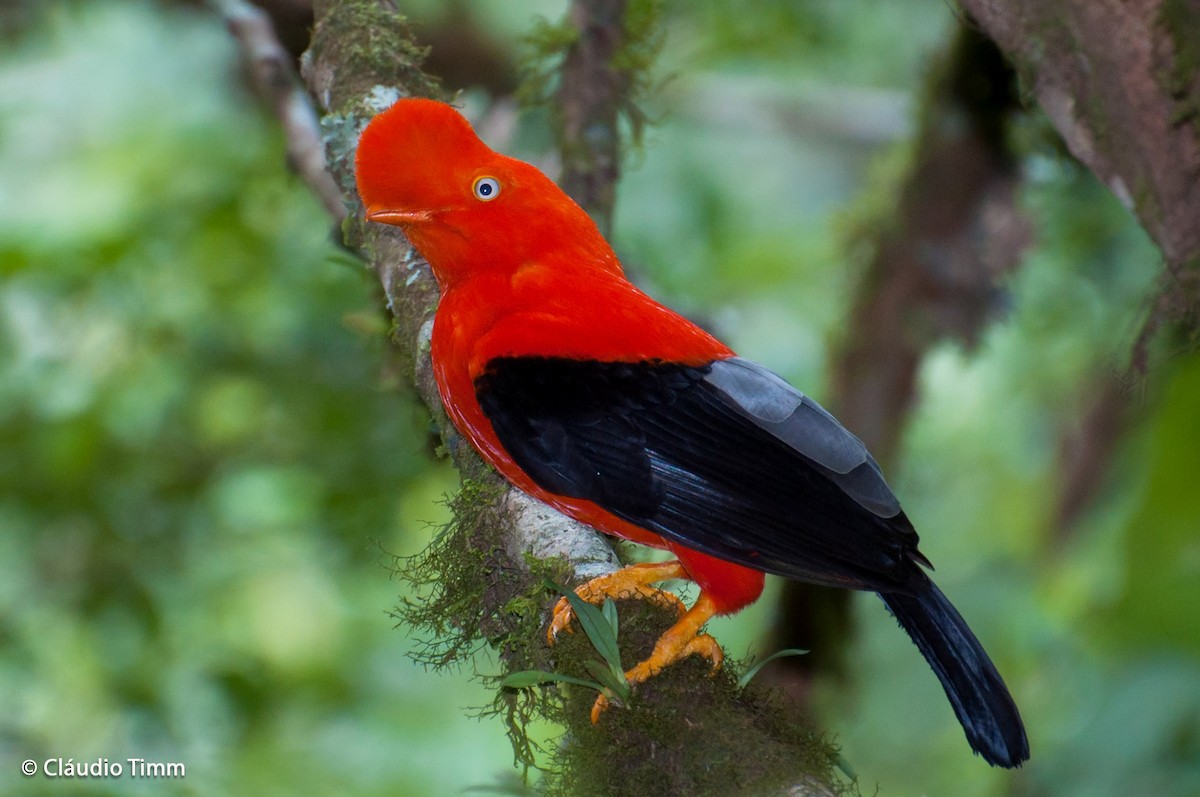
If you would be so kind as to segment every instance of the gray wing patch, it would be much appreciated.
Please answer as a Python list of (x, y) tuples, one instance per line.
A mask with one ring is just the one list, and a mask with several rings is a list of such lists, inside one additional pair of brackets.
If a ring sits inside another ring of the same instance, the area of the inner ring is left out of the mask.
[(714, 362), (704, 380), (717, 390), (725, 402), (754, 423), (828, 471), (829, 477), (848, 495), (865, 508), (883, 518), (895, 517), (901, 510), (898, 500), (887, 485), (879, 467), (862, 442), (816, 402), (764, 367), (739, 357)]

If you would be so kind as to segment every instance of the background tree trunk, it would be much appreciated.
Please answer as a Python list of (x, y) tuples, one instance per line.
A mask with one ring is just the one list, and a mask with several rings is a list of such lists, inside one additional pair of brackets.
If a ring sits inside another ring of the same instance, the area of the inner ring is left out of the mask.
[[(832, 353), (830, 410), (865, 443), (888, 473), (917, 396), (917, 376), (926, 352), (946, 338), (973, 347), (987, 323), (998, 315), (1002, 278), (1016, 267), (1031, 238), (1030, 222), (1016, 206), (1019, 173), (1007, 137), (1010, 119), (1019, 109), (1014, 75), (996, 46), (973, 27), (961, 25), (940, 61), (931, 71), (918, 109), (919, 121), (907, 168), (895, 190), (896, 204), (858, 224), (853, 249), (869, 252), (846, 331)], [(773, 666), (795, 695), (807, 692), (807, 676), (815, 671), (837, 672), (851, 635), (850, 592), (789, 581), (784, 587), (770, 648), (809, 648), (810, 656), (778, 660)]]
[(1194, 347), (1200, 330), (1200, 0), (962, 0), (961, 5), (987, 34), (996, 41), (1018, 71), (1023, 85), (1037, 100), (1073, 154), (1090, 169), (1136, 217), (1161, 250), (1164, 260), (1159, 291), (1132, 346), (1127, 369), (1097, 378), (1092, 397), (1083, 402), (1080, 422), (1068, 431), (1060, 446), (1061, 478), (1055, 523), (1061, 537), (1099, 491), (1124, 428), (1133, 417), (1130, 386), (1150, 370), (1151, 342), (1164, 325)]

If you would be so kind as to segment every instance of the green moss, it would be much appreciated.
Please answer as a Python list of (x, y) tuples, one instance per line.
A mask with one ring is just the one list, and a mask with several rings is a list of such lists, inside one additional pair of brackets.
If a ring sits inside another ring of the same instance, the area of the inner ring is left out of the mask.
[[(510, 524), (500, 499), (505, 489), (496, 478), (482, 480), (466, 479), (458, 494), (449, 501), (453, 519), (440, 530), (426, 550), (414, 557), (396, 561), (395, 574), (411, 586), (413, 595), (395, 609), (395, 616), (418, 632), (423, 640), (414, 657), (422, 663), (436, 668), (465, 662), (486, 642), (507, 655), (536, 636), (542, 619), (532, 607), (544, 605), (550, 597), (541, 572), (533, 572), (523, 563), (513, 561), (504, 548), (504, 531)], [(538, 570), (562, 575), (553, 562), (542, 563)]]
[(436, 80), (422, 71), (421, 66), (428, 53), (428, 49), (417, 45), (404, 16), (373, 0), (336, 0), (328, 5), (327, 13), (320, 17), (314, 29), (310, 50), (316, 57), (339, 64), (336, 86), (331, 89), (326, 106), (331, 113), (343, 116), (362, 114), (364, 110), (359, 104), (371, 94), (373, 87), (382, 85), (403, 87), (409, 95), (443, 98), (445, 93)]
[(656, 83), (653, 77), (653, 66), (661, 52), (665, 37), (665, 28), (660, 24), (662, 13), (662, 0), (629, 0), (623, 23), (625, 34), (623, 45), (614, 55), (610, 62), (613, 68), (628, 76), (628, 87), (621, 111), (629, 122), (633, 145), (640, 146), (647, 117), (641, 106), (645, 99), (653, 93)]
[[(736, 678), (744, 668), (736, 661), (712, 675), (707, 661), (693, 658), (672, 666), (635, 690), (628, 706), (613, 705), (594, 727), (588, 718), (597, 691), (585, 687), (557, 684), (525, 689), (499, 688), (507, 673), (541, 669), (591, 679), (588, 666), (601, 658), (583, 632), (564, 633), (553, 647), (546, 642), (546, 623), (557, 596), (547, 585), (550, 580), (561, 582), (572, 572), (562, 559), (514, 561), (502, 544), (507, 521), (500, 499), (503, 488), (496, 480), (468, 480), (450, 503), (454, 517), (422, 555), (397, 562), (397, 574), (412, 585), (414, 595), (395, 610), (398, 618), (417, 629), (424, 641), (415, 657), (434, 668), (464, 663), (486, 642), (500, 653), (504, 671), (483, 678), (497, 689), (495, 701), (478, 714), (499, 717), (506, 727), (518, 766), (543, 769), (542, 789), (546, 795), (638, 795), (664, 793), (703, 795), (769, 794), (809, 776), (830, 784), (837, 752), (770, 693), (753, 685), (739, 692)], [(672, 613), (638, 600), (620, 603), (622, 662), (628, 667), (648, 656), (661, 633), (675, 621)], [(530, 730), (548, 722), (563, 727), (563, 736), (547, 749)]]
[[(393, 616), (416, 631), (419, 642), (413, 657), (422, 664), (438, 668), (467, 663), (485, 643), (499, 652), (506, 671), (484, 678), (496, 687), (507, 673), (525, 669), (553, 669), (552, 651), (544, 640), (547, 611), (555, 597), (547, 585), (550, 580), (565, 581), (571, 573), (569, 564), (562, 559), (516, 561), (505, 549), (504, 534), (511, 523), (500, 499), (506, 488), (493, 473), (477, 478), (465, 478), (459, 493), (449, 502), (453, 517), (421, 555), (395, 561), (395, 576), (410, 585), (412, 594), (395, 609)], [(530, 722), (559, 715), (553, 703), (539, 694), (498, 690), (495, 704), (479, 713), (500, 716), (506, 724), (517, 763), (527, 768), (537, 765), (538, 748), (527, 733)]]
[[(628, 705), (611, 705), (593, 726), (589, 716), (597, 691), (583, 686), (557, 683), (528, 689), (502, 689), (489, 713), (501, 716), (508, 725), (518, 762), (544, 769), (540, 792), (551, 797), (615, 797), (652, 794), (726, 795), (779, 793), (807, 777), (833, 785), (837, 750), (815, 734), (776, 694), (752, 685), (742, 692), (737, 689), (737, 677), (744, 667), (737, 661), (712, 674), (708, 661), (690, 657), (636, 688)], [(524, 648), (521, 664), (509, 670), (543, 669), (590, 680), (589, 664), (602, 658), (582, 632), (562, 634), (552, 648), (539, 633), (538, 649)], [(620, 602), (622, 662), (628, 667), (648, 656), (660, 635), (676, 619), (670, 612), (637, 600)], [(526, 730), (534, 720), (549, 720), (565, 729), (561, 740), (547, 751), (530, 742)], [(843, 784), (844, 793), (854, 793), (853, 785)]]
[[(629, 706), (611, 706), (594, 727), (588, 718), (596, 693), (588, 688), (558, 685), (541, 688), (555, 695), (553, 718), (562, 724), (571, 743), (555, 747), (543, 785), (545, 795), (579, 797), (659, 794), (724, 795), (781, 793), (808, 775), (824, 783), (832, 783), (837, 751), (818, 736), (774, 694), (753, 684), (739, 693), (736, 683), (743, 664), (731, 661), (714, 675), (707, 661), (693, 657), (667, 668), (663, 673), (636, 687)], [(622, 660), (628, 666), (648, 656), (660, 634), (675, 620), (671, 613), (639, 601), (620, 602)], [(587, 678), (586, 661), (599, 658), (582, 633), (564, 635), (553, 651), (558, 672)]]

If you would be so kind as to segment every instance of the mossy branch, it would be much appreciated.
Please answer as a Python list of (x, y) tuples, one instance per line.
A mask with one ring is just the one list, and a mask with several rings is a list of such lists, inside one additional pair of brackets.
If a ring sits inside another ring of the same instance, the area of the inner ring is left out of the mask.
[[(358, 135), (372, 116), (402, 96), (446, 97), (441, 87), (421, 71), (422, 53), (390, 0), (317, 0), (312, 43), (302, 59), (302, 73), (319, 110), (326, 162), (348, 211), (341, 227), (346, 246), (359, 253), (378, 276), (393, 322), (393, 339), (438, 427), (445, 448), (460, 471), (464, 487), (452, 503), (454, 519), (425, 554), (405, 564), (405, 576), (422, 587), (419, 598), (398, 609), (406, 621), (418, 623), (435, 636), (423, 654), (431, 665), (460, 661), (484, 641), (499, 651), (507, 670), (551, 670), (585, 679), (594, 655), (582, 633), (569, 634), (554, 648), (545, 643), (545, 628), (554, 598), (547, 580), (574, 582), (615, 569), (619, 562), (598, 534), (506, 486), (459, 437), (441, 407), (429, 358), (429, 339), (439, 292), (429, 269), (400, 232), (365, 222), (354, 186), (353, 163)], [(592, 695), (586, 689), (549, 686), (515, 690), (498, 688), (495, 706), (485, 711), (506, 719), (519, 764), (550, 766), (540, 786), (545, 794), (835, 794), (846, 789), (832, 785), (837, 752), (798, 721), (793, 712), (755, 685), (739, 689), (736, 664), (709, 678), (702, 663), (689, 660), (642, 686), (628, 707), (611, 709), (595, 727), (587, 719)], [(631, 663), (645, 657), (673, 617), (636, 602), (621, 607), (621, 657)], [(567, 730), (562, 744), (541, 753), (525, 728), (534, 717), (555, 720)]]

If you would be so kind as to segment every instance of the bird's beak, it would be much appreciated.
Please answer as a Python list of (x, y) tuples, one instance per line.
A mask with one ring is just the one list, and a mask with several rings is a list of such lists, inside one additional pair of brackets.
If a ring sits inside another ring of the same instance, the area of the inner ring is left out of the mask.
[(371, 221), (399, 226), (405, 226), (429, 221), (433, 214), (429, 211), (404, 211), (372, 206), (366, 209), (366, 218)]

